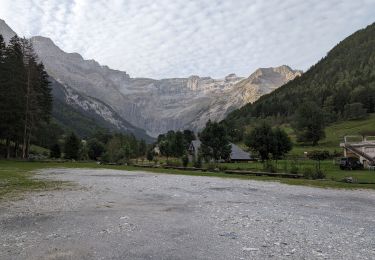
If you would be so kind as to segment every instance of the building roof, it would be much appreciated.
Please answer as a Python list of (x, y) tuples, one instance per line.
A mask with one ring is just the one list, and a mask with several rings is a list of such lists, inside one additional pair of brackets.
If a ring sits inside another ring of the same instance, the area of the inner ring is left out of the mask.
[(230, 157), (232, 161), (233, 160), (251, 160), (250, 154), (247, 152), (246, 152), (236, 145), (232, 143), (231, 144), (231, 148), (232, 148)]
[[(249, 153), (247, 152), (246, 152), (236, 145), (232, 143), (230, 143), (231, 147), (231, 151), (230, 158), (232, 160), (251, 160), (251, 157)], [(190, 149), (191, 151), (192, 149), (197, 152), (201, 144), (201, 141), (199, 140), (194, 140), (191, 142)]]

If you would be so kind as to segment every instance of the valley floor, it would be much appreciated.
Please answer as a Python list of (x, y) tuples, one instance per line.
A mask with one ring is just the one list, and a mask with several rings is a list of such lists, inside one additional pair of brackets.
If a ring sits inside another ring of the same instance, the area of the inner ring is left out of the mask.
[(121, 171), (109, 169), (57, 169), (38, 170), (37, 177), (44, 180), (67, 181), (78, 184), (64, 189), (27, 193), (22, 200), (7, 200), (0, 203), (0, 259), (269, 259), (375, 259), (375, 242), (373, 238), (375, 231), (375, 192), (370, 190), (336, 190), (287, 185), (278, 183), (210, 177), (160, 174), (138, 171)]

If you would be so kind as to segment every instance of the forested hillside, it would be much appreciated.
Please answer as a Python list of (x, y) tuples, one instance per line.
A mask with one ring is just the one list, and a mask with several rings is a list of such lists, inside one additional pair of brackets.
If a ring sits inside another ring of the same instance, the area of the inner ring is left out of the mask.
[(322, 108), (326, 122), (328, 123), (343, 119), (351, 119), (369, 113), (373, 113), (375, 109), (375, 23), (366, 28), (356, 32), (341, 42), (335, 47), (321, 60), (300, 77), (298, 77), (268, 95), (262, 96), (259, 100), (252, 104), (248, 104), (242, 108), (231, 113), (224, 121), (226, 125), (230, 126), (233, 131), (261, 118), (272, 118), (272, 122), (290, 122), (292, 117), (301, 104), (308, 102), (312, 102), (316, 103), (318, 107)]

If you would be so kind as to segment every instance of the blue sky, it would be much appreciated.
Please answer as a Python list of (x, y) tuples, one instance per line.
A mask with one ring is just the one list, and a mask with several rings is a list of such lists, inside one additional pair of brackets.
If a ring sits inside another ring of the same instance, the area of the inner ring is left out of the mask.
[(64, 51), (80, 53), (85, 59), (95, 59), (103, 65), (126, 71), (133, 77), (151, 77), (155, 78), (184, 77), (191, 75), (209, 76), (220, 78), (232, 72), (242, 76), (247, 76), (259, 67), (270, 67), (285, 64), (297, 69), (307, 69), (321, 58), (337, 43), (355, 31), (375, 21), (375, 0), (329, 0), (325, 1), (311, 0), (192, 0), (26, 0), (0, 0), (0, 18), (4, 19), (19, 35), (27, 37), (37, 35), (49, 37)]

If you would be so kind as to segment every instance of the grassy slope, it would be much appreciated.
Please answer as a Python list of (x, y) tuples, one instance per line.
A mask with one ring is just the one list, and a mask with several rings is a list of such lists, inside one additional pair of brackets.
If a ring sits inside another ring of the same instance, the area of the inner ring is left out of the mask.
[[(371, 114), (368, 118), (359, 120), (345, 121), (336, 123), (329, 126), (325, 129), (326, 134), (326, 138), (324, 140), (320, 141), (318, 146), (309, 146), (298, 144), (294, 145), (294, 147), (290, 154), (302, 156), (304, 151), (321, 150), (328, 150), (332, 152), (336, 150), (337, 151), (342, 151), (339, 145), (345, 135), (359, 135), (365, 132), (375, 132), (375, 114)], [(292, 129), (288, 126), (283, 127), (295, 142), (295, 135)]]

